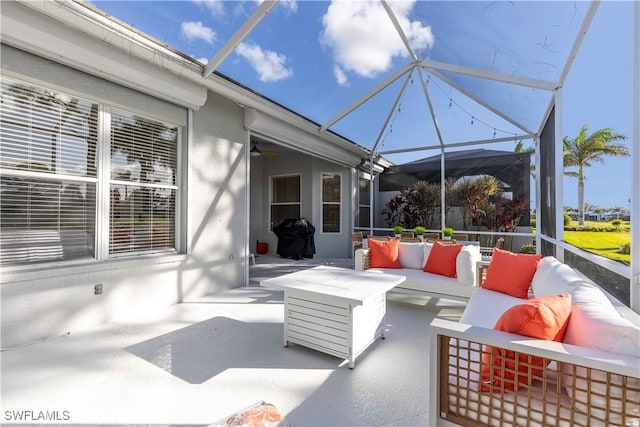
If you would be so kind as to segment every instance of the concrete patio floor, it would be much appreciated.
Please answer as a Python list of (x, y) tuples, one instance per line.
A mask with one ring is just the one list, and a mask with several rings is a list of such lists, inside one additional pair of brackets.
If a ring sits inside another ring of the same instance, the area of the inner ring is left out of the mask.
[(295, 345), (286, 348), (282, 346), (283, 308), (282, 292), (256, 286), (259, 280), (320, 264), (351, 266), (353, 260), (284, 260), (273, 257), (257, 257), (257, 264), (250, 267), (251, 286), (238, 288), (168, 307), (160, 314), (138, 313), (101, 326), (89, 332), (54, 338), (2, 352), (1, 406), (3, 423), (14, 422), (6, 415), (22, 411), (56, 411), (61, 418), (66, 413), (69, 419), (51, 424), (183, 425), (207, 425), (263, 400), (276, 406), (292, 426), (426, 426), (428, 418), (428, 386), (429, 370), (428, 325), (434, 317), (458, 320), (465, 303), (394, 292), (388, 294), (387, 338), (374, 343), (356, 362), (356, 368), (351, 371), (343, 360)]

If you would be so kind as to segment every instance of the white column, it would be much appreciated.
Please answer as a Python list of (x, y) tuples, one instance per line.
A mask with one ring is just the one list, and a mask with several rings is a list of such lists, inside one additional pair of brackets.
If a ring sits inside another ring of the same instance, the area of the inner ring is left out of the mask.
[[(555, 149), (554, 153), (555, 171), (555, 195), (556, 241), (562, 241), (564, 238), (564, 233), (563, 210), (564, 206), (563, 173), (564, 164), (563, 159), (563, 135), (562, 124), (563, 116), (562, 112), (563, 106), (563, 98), (562, 89), (560, 86), (555, 92), (555, 106), (554, 110), (555, 118)], [(559, 261), (564, 262), (564, 249), (556, 245), (555, 247), (556, 253), (556, 257)]]
[(535, 151), (535, 171), (536, 175), (535, 177), (536, 213), (536, 227), (537, 231), (536, 236), (536, 252), (541, 253), (542, 238), (540, 237), (541, 233), (541, 216), (540, 214), (542, 209), (541, 198), (542, 191), (541, 188), (541, 177), (540, 173), (541, 169), (540, 142), (540, 137), (536, 137), (534, 141)]
[(631, 308), (635, 311), (640, 313), (640, 120), (638, 119), (640, 116), (640, 2), (636, 1), (634, 4), (634, 18), (633, 22), (634, 28), (633, 57), (633, 116), (634, 120), (632, 142), (632, 185), (631, 204), (630, 208), (631, 214), (631, 273), (630, 294)]
[(249, 271), (251, 247), (250, 246), (250, 232), (251, 228), (250, 217), (250, 210), (251, 206), (250, 203), (251, 173), (250, 169), (251, 157), (250, 149), (251, 145), (250, 137), (251, 133), (247, 126), (245, 129), (245, 141), (244, 148), (245, 170), (245, 230), (244, 241), (245, 241), (243, 254), (244, 264), (244, 280), (245, 286), (249, 286)]

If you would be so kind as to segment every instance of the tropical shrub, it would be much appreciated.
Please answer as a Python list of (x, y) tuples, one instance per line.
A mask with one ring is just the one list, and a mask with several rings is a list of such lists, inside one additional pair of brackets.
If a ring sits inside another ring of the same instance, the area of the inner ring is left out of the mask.
[(525, 254), (535, 254), (536, 252), (536, 245), (534, 244), (526, 244), (522, 246), (519, 252)]
[(622, 244), (618, 252), (622, 254), (630, 254), (631, 249), (630, 248), (630, 243), (625, 243), (627, 244)]
[(572, 219), (570, 215), (566, 213), (565, 213), (563, 217), (564, 228), (570, 225), (572, 221)]

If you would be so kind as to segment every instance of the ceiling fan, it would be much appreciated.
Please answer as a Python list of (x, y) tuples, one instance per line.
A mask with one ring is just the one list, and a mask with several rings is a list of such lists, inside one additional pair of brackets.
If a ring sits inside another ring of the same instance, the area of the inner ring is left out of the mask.
[(257, 157), (261, 156), (268, 157), (276, 157), (282, 154), (278, 151), (270, 150), (262, 150), (257, 147), (257, 142), (253, 141), (252, 146), (250, 150), (250, 155), (253, 157)]

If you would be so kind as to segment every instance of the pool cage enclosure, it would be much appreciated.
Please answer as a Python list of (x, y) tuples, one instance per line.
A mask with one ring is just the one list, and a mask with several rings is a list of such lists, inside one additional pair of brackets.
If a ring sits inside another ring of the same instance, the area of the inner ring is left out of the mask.
[[(629, 138), (632, 146), (631, 251), (631, 267), (590, 254), (564, 242), (563, 203), (563, 132), (562, 125), (563, 103), (563, 86), (588, 30), (600, 5), (598, 1), (591, 2), (558, 79), (545, 80), (499, 73), (476, 68), (428, 60), (420, 60), (412, 48), (410, 42), (386, 1), (382, 0), (383, 5), (408, 51), (411, 60), (405, 67), (372, 90), (321, 127), (327, 129), (396, 80), (404, 79), (402, 86), (383, 124), (366, 163), (370, 178), (369, 195), (372, 207), (369, 211), (369, 233), (374, 234), (374, 210), (380, 210), (382, 206), (374, 206), (374, 181), (376, 174), (376, 166), (381, 156), (436, 150), (440, 151), (440, 182), (444, 183), (446, 179), (445, 154), (454, 148), (465, 147), (475, 148), (498, 142), (532, 140), (535, 146), (536, 185), (535, 190), (537, 231), (535, 237), (537, 250), (544, 256), (551, 255), (582, 270), (591, 270), (592, 275), (613, 274), (606, 279), (621, 282), (623, 287), (628, 286), (628, 293), (625, 298), (626, 289), (622, 290), (623, 301), (638, 313), (640, 309), (640, 235), (637, 231), (640, 227), (640, 119), (640, 53), (640, 3), (634, 3), (633, 36), (633, 135)], [(431, 98), (427, 73), (436, 77), (519, 129), (521, 133), (508, 137), (449, 143), (443, 137)], [(409, 82), (414, 78), (419, 80), (437, 137), (436, 144), (419, 147), (383, 151), (378, 148), (388, 125)], [(450, 75), (461, 75), (549, 92), (551, 97), (542, 121), (538, 129), (531, 129), (512, 118), (500, 109), (476, 96)], [(445, 185), (441, 185), (440, 225), (446, 224)]]

